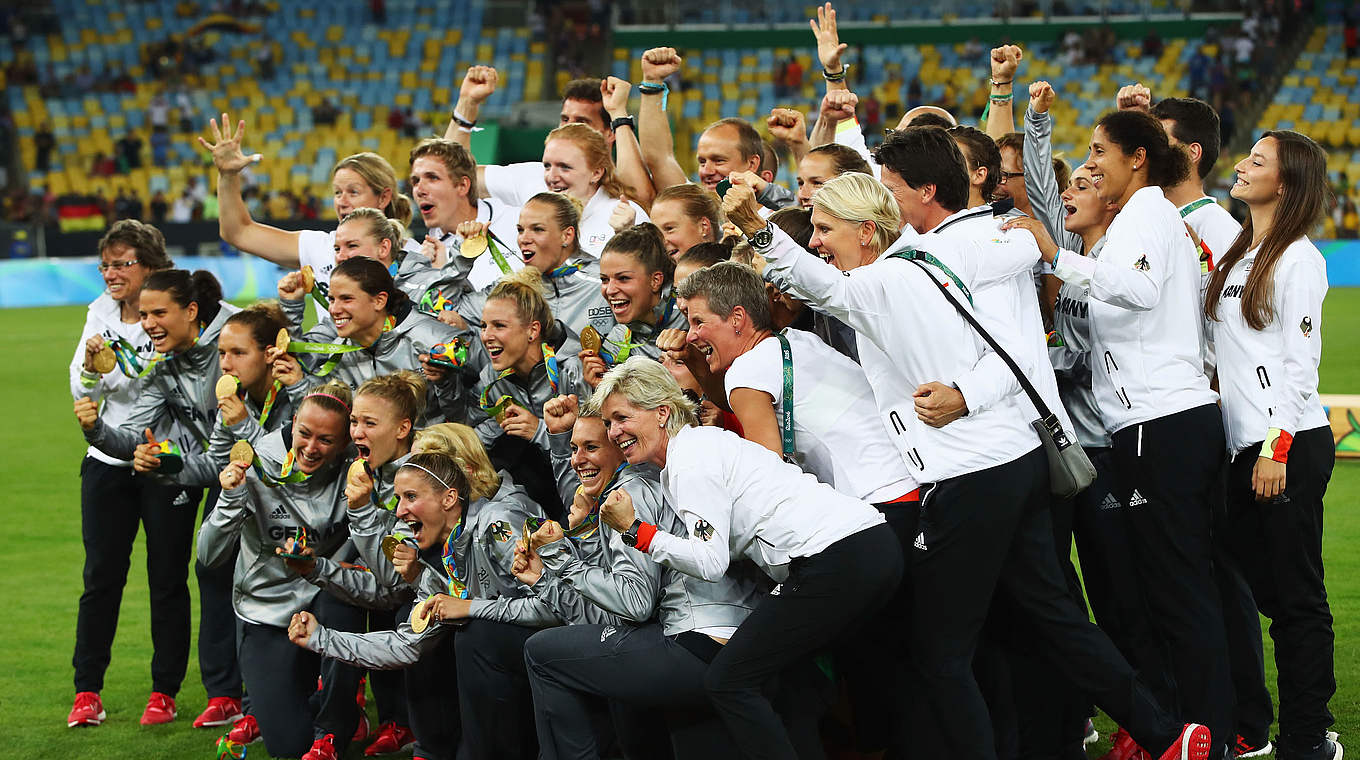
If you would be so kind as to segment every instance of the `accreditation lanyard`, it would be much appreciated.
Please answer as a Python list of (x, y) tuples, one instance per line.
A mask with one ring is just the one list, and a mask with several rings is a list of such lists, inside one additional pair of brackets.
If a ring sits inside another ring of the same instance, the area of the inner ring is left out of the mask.
[(910, 261), (920, 261), (938, 268), (956, 285), (972, 306), (973, 300), (970, 291), (951, 269), (936, 257), (927, 252), (909, 248), (890, 254), (888, 258), (895, 258)]
[(795, 450), (795, 437), (793, 421), (793, 369), (791, 347), (788, 338), (782, 332), (775, 335), (781, 346), (783, 377), (783, 386), (781, 432), (783, 459), (791, 463), (797, 464)]

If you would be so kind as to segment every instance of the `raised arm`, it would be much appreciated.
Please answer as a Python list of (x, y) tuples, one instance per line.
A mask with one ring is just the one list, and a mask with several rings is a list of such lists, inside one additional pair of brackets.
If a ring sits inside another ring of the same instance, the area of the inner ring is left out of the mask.
[(990, 55), (990, 90), (988, 114), (985, 132), (994, 140), (998, 141), (1006, 135), (1014, 131), (1013, 104), (1013, 83), (1023, 52), (1017, 45), (1004, 45), (992, 49)]
[[(481, 106), (495, 91), (498, 84), (498, 72), (494, 67), (478, 65), (469, 69), (460, 87), (459, 96), (444, 135), (445, 139), (461, 144), (471, 154), (471, 138), (473, 127), (479, 118)], [(485, 197), (484, 166), (477, 165), (476, 185), (479, 190), (479, 197)]]
[(786, 108), (776, 108), (771, 111), (766, 123), (772, 137), (785, 143), (789, 148), (796, 162), (801, 161), (811, 148), (809, 143), (805, 118), (800, 110)]
[[(655, 190), (643, 158), (636, 129), (624, 122), (614, 129), (615, 148), (616, 154), (615, 160), (617, 177), (629, 191), (629, 198), (649, 211), (655, 195)], [(627, 104), (632, 85), (628, 82), (610, 75), (601, 82), (601, 92), (603, 105), (612, 122), (628, 116)]]
[[(818, 119), (809, 136), (808, 141), (810, 148), (837, 142), (837, 135), (843, 122), (847, 129), (858, 129), (858, 125), (855, 121), (858, 96), (848, 89), (839, 89), (827, 92), (822, 101)], [(857, 142), (863, 143), (862, 134)], [(867, 147), (862, 153), (867, 157)], [(850, 145), (858, 150), (857, 145)]]
[(198, 142), (210, 152), (218, 173), (219, 233), (222, 240), (242, 251), (290, 269), (299, 269), (299, 232), (283, 230), (257, 222), (251, 218), (242, 196), (241, 173), (248, 165), (262, 161), (262, 154), (244, 155), (241, 149), (246, 123), (241, 119), (233, 135), (227, 114), (223, 112), (221, 128), (216, 119), (209, 120), (215, 143), (210, 143), (200, 136)]
[(652, 86), (664, 85), (665, 79), (680, 70), (683, 60), (672, 47), (651, 48), (642, 55), (643, 84), (640, 89), (641, 97), (638, 120), (638, 137), (642, 159), (651, 175), (653, 187), (658, 190), (688, 182), (688, 176), (675, 157), (672, 132), (666, 113), (661, 106), (667, 94), (662, 90), (647, 91)]
[(1022, 161), (1027, 192), (1033, 214), (1053, 238), (1065, 249), (1081, 251), (1083, 244), (1080, 237), (1066, 230), (1064, 222), (1066, 216), (1061, 196), (1064, 189), (1059, 187), (1052, 166), (1051, 138), (1053, 123), (1050, 111), (1055, 98), (1054, 90), (1047, 81), (1036, 81), (1029, 86), (1030, 99), (1025, 118), (1024, 127), (1025, 140)]
[[(819, 62), (823, 70), (827, 95), (836, 92), (849, 90), (845, 78), (846, 70), (841, 58), (848, 46), (839, 41), (836, 13), (830, 2), (817, 7), (817, 18), (808, 20), (817, 44), (817, 51)], [(833, 142), (836, 122), (823, 124), (826, 116), (824, 99), (823, 112), (814, 126), (810, 143), (812, 147)]]

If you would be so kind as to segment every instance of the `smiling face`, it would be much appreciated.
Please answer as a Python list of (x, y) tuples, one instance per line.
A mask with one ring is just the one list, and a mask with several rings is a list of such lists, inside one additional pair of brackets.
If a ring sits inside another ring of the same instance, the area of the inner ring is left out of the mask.
[(1282, 181), (1277, 139), (1273, 137), (1264, 137), (1255, 143), (1249, 155), (1235, 165), (1236, 180), (1230, 191), (1230, 195), (1251, 206), (1268, 204), (1278, 201), (1282, 195), (1284, 187)]
[(350, 443), (346, 421), (343, 415), (325, 408), (316, 403), (304, 403), (294, 417), (292, 437), (296, 468), (304, 473), (312, 474), (341, 455)]
[(481, 330), (481, 338), (491, 358), (493, 368), (499, 372), (508, 367), (517, 367), (525, 363), (534, 350), (538, 350), (542, 332), (541, 327), (537, 321), (525, 322), (519, 313), (515, 303), (511, 299), (497, 298), (486, 301), (482, 312), (483, 326)]
[(808, 153), (798, 165), (797, 182), (798, 186), (797, 197), (799, 206), (804, 209), (812, 209), (812, 204), (811, 198), (813, 193), (828, 181), (836, 176), (834, 163), (829, 155), (821, 153)]
[(408, 451), (411, 443), (412, 421), (408, 419), (397, 419), (398, 413), (391, 401), (370, 393), (355, 396), (349, 423), (350, 437), (362, 457), (366, 459), (372, 467), (380, 467)]
[(601, 134), (612, 147), (614, 140), (614, 133), (601, 118), (601, 103), (574, 99), (567, 99), (563, 101), (560, 116), (560, 125), (575, 123), (585, 124)]
[(701, 183), (709, 190), (715, 190), (718, 183), (733, 172), (748, 171), (755, 171), (759, 164), (759, 156), (742, 159), (738, 129), (730, 124), (722, 124), (705, 131), (698, 140), (696, 155)]
[(881, 167), (880, 181), (892, 195), (898, 206), (901, 221), (923, 234), (930, 230), (927, 224), (928, 208), (923, 196), (926, 187), (914, 189), (896, 172), (886, 167)]
[(584, 202), (588, 201), (595, 192), (604, 173), (604, 168), (594, 170), (590, 169), (584, 152), (573, 141), (559, 138), (549, 141), (545, 146), (543, 154), (544, 182), (551, 191), (564, 192)]
[(354, 219), (342, 223), (336, 228), (334, 244), (336, 264), (355, 257), (364, 257), (374, 259), (387, 266), (391, 265), (393, 260), (390, 240), (376, 238), (370, 234), (371, 225), (368, 220)]
[(843, 271), (848, 271), (872, 262), (877, 253), (865, 248), (865, 244), (873, 239), (874, 226), (873, 222), (856, 222), (837, 218), (814, 206), (811, 218), (813, 233), (808, 245), (827, 261)]
[(139, 302), (140, 323), (143, 329), (151, 339), (156, 350), (162, 353), (171, 353), (184, 350), (192, 346), (198, 334), (198, 303), (192, 302), (186, 307), (182, 307), (173, 300), (169, 292), (157, 290), (143, 290)]
[(689, 327), (686, 340), (703, 355), (710, 372), (724, 372), (738, 356), (745, 352), (747, 340), (737, 335), (737, 330), (744, 326), (749, 339), (751, 329), (741, 309), (734, 309), (732, 314), (725, 318), (711, 311), (707, 298), (701, 294), (688, 299), (678, 299), (677, 303), (687, 316)]
[(571, 454), (571, 465), (581, 482), (582, 487), (588, 495), (598, 496), (624, 461), (624, 454), (607, 436), (603, 420), (597, 417), (579, 417), (574, 425), (570, 442)]
[(267, 384), (269, 380), (269, 365), (264, 351), (254, 339), (247, 327), (238, 323), (229, 323), (223, 326), (218, 339), (218, 354), (220, 367), (223, 373), (235, 376), (243, 387), (250, 389)]
[(637, 258), (627, 253), (608, 251), (600, 257), (601, 293), (609, 304), (616, 322), (623, 324), (639, 321), (651, 316), (652, 311), (660, 302), (660, 294), (666, 277), (661, 271), (649, 273)]
[(100, 255), (101, 264), (106, 265), (101, 275), (111, 298), (119, 302), (130, 298), (135, 299), (140, 293), (144, 282), (150, 271), (144, 264), (136, 263), (125, 267), (126, 262), (137, 262), (137, 251), (127, 244), (115, 243), (108, 246)]
[(1098, 225), (1108, 225), (1112, 213), (1106, 203), (1099, 198), (1089, 170), (1084, 166), (1080, 166), (1073, 172), (1069, 186), (1061, 196), (1065, 211), (1065, 226), (1068, 231), (1080, 235)]
[(395, 517), (411, 526), (414, 532), (413, 538), (422, 550), (444, 544), (462, 515), (457, 492), (451, 489), (444, 489), (413, 467), (401, 467), (394, 477), (395, 492), (399, 500)]
[(672, 199), (657, 202), (653, 205), (650, 215), (653, 223), (661, 230), (667, 254), (674, 258), (699, 243), (713, 241), (714, 232), (708, 219), (701, 217), (690, 217), (685, 212), (683, 202)]
[(1090, 152), (1087, 160), (1083, 166), (1088, 170), (1095, 185), (1098, 197), (1105, 202), (1113, 202), (1121, 205), (1132, 193), (1130, 187), (1134, 172), (1133, 168), (1137, 159), (1136, 155), (1126, 154), (1121, 147), (1110, 140), (1103, 127), (1098, 127), (1094, 130), (1090, 143)]
[(384, 210), (391, 201), (393, 190), (387, 189), (380, 194), (374, 191), (357, 171), (347, 167), (338, 169), (333, 175), (332, 186), (335, 212), (338, 220), (358, 208), (366, 207)]
[(329, 312), (335, 324), (338, 335), (347, 338), (367, 334), (382, 323), (386, 316), (387, 293), (383, 293), (373, 296), (362, 290), (357, 282), (344, 275), (333, 275), (329, 283), (331, 303)]
[(564, 229), (560, 226), (553, 208), (546, 203), (531, 201), (522, 207), (517, 225), (518, 234), (517, 243), (524, 263), (544, 273), (550, 272), (565, 263), (572, 250), (572, 245), (575, 240), (575, 230), (569, 227)]
[(471, 202), (467, 195), (471, 184), (469, 178), (453, 178), (442, 159), (427, 154), (416, 159), (411, 166), (410, 181), (413, 196), (426, 227), (438, 227), (449, 232), (454, 228), (461, 212), (469, 208)]
[(607, 434), (630, 464), (651, 463), (664, 467), (666, 447), (669, 440), (665, 425), (669, 418), (669, 408), (663, 406), (652, 410), (643, 409), (634, 405), (621, 393), (615, 392), (603, 401), (602, 412)]

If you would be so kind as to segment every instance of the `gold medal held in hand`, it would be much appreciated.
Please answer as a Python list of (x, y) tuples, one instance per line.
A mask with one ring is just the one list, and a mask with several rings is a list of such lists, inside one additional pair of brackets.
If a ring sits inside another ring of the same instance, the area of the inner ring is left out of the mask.
[(591, 351), (599, 356), (602, 346), (602, 340), (600, 334), (593, 326), (587, 325), (580, 331), (580, 344), (583, 350)]
[(106, 343), (94, 356), (92, 362), (95, 371), (100, 374), (106, 374), (113, 371), (117, 365), (117, 358), (112, 348)]
[(229, 461), (249, 466), (254, 460), (254, 451), (250, 443), (244, 440), (238, 440), (231, 448), (229, 456)]
[(275, 347), (280, 353), (287, 353), (289, 344), (291, 339), (290, 338), (287, 328), (280, 328), (280, 329), (276, 336)]
[(301, 268), (300, 272), (302, 287), (304, 293), (310, 293), (315, 285), (315, 275), (312, 266), (306, 265)]
[(347, 476), (348, 482), (357, 486), (361, 483), (361, 479), (366, 475), (370, 474), (369, 468), (365, 459), (356, 459), (349, 468)]
[(395, 535), (387, 535), (382, 538), (381, 543), (381, 551), (389, 562), (394, 562), (395, 549), (402, 544), (402, 539)]
[(484, 234), (478, 234), (478, 235), (467, 237), (461, 243), (459, 252), (461, 256), (471, 259), (475, 259), (484, 253), (488, 248), (488, 237)]
[(229, 374), (224, 374), (217, 382), (215, 388), (215, 395), (218, 399), (236, 396), (240, 385), (239, 378)]
[(426, 630), (430, 621), (425, 612), (434, 601), (436, 596), (432, 595), (424, 601), (413, 606), (409, 618), (409, 622), (413, 632), (419, 634)]

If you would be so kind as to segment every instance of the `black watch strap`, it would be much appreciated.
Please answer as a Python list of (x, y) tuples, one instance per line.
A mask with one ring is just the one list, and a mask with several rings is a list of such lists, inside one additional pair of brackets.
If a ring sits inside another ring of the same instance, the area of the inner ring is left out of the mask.
[(611, 129), (616, 130), (622, 126), (627, 126), (636, 132), (636, 118), (630, 114), (622, 117), (616, 118), (611, 121)]
[(641, 518), (635, 518), (632, 524), (626, 532), (622, 535), (621, 539), (625, 545), (632, 547), (636, 545), (638, 537), (638, 532), (642, 524)]

